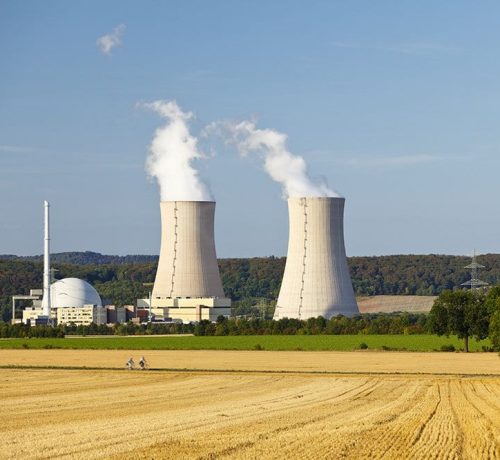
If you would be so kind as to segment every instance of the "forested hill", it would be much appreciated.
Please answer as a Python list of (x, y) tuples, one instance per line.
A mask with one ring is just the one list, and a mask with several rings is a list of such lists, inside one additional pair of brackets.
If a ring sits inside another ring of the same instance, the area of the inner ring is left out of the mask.
[[(445, 289), (452, 289), (470, 278), (470, 273), (462, 267), (470, 263), (470, 258), (444, 255), (397, 255), (376, 257), (353, 257), (348, 259), (354, 288), (358, 295), (437, 295)], [(157, 262), (157, 256), (108, 256), (90, 252), (53, 254), (52, 259), (57, 278), (74, 277), (85, 279), (94, 285), (104, 298), (118, 304), (134, 303), (137, 298), (147, 296), (150, 287), (143, 284), (154, 282)], [(273, 302), (277, 297), (285, 264), (285, 258), (267, 257), (244, 259), (220, 259), (219, 264), (225, 292), (238, 305), (253, 305), (257, 302)], [(12, 256), (0, 257), (0, 318), (7, 319), (13, 294), (26, 293), (32, 288), (40, 288), (42, 284), (42, 262), (40, 257), (31, 259)], [(489, 254), (478, 257), (478, 262), (486, 267), (480, 274), (481, 279), (492, 284), (500, 283), (500, 254)]]
[[(84, 252), (64, 252), (51, 254), (51, 261), (54, 263), (84, 265), (95, 265), (114, 264), (118, 265), (140, 263), (150, 263), (158, 261), (158, 256), (150, 255), (128, 255), (124, 256), (110, 255), (104, 255), (96, 252), (86, 251)], [(36, 262), (43, 262), (43, 255), (27, 256), (5, 255), (0, 255), (0, 260), (16, 260)]]

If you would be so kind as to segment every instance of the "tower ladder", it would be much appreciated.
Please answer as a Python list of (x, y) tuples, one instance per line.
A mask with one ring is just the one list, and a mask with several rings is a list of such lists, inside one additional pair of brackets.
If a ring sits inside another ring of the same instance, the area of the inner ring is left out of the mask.
[(178, 233), (178, 215), (177, 200), (174, 203), (174, 246), (173, 250), (172, 269), (171, 284), (170, 297), (173, 297), (175, 281), (176, 264), (177, 256)]
[(304, 221), (303, 246), (304, 250), (302, 263), (301, 286), (300, 290), (299, 299), (298, 318), (301, 319), (301, 311), (303, 306), (303, 302), (305, 279), (306, 268), (307, 246), (307, 226), (308, 222), (307, 207), (307, 198), (301, 198), (301, 204), (303, 207)]

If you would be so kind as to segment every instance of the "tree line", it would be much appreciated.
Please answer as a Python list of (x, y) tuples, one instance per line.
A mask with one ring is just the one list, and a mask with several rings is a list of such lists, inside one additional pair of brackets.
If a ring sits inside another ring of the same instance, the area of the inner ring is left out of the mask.
[(111, 327), (104, 325), (60, 325), (56, 327), (39, 326), (33, 327), (21, 324), (0, 323), (0, 337), (15, 337), (19, 338), (40, 337), (63, 337), (67, 335), (127, 335), (184, 334), (189, 333), (200, 336), (237, 335), (311, 335), (330, 334), (335, 335), (358, 334), (420, 334), (429, 332), (428, 317), (424, 314), (395, 313), (391, 314), (363, 314), (350, 318), (342, 316), (334, 317), (328, 320), (322, 317), (305, 320), (283, 318), (278, 320), (254, 318), (227, 318), (220, 316), (215, 324), (205, 319), (196, 324), (166, 323), (152, 323), (136, 324), (131, 322), (123, 324), (116, 324)]
[(94, 323), (87, 325), (80, 325), (68, 324), (55, 326), (55, 327), (42, 325), (33, 327), (23, 324), (13, 324), (6, 322), (0, 322), (0, 338), (41, 338), (45, 337), (54, 338), (62, 338), (73, 335), (83, 336), (94, 335), (147, 335), (180, 334), (193, 334), (195, 330), (195, 324), (186, 324), (174, 323), (170, 324), (158, 323), (136, 324), (131, 322), (120, 324), (115, 324), (110, 327), (106, 325), (98, 325)]

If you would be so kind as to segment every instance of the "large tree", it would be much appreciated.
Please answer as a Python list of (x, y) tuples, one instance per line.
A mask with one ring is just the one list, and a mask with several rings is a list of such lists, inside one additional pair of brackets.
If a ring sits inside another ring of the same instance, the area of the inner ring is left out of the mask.
[(484, 294), (476, 290), (460, 291), (444, 291), (435, 301), (430, 313), (430, 325), (431, 331), (439, 335), (445, 335), (456, 334), (459, 338), (464, 339), (464, 346), (465, 352), (469, 352), (469, 338), (474, 337), (478, 340), (485, 339), (488, 335), (489, 322), (490, 314), (486, 305)]
[(486, 297), (486, 306), (490, 315), (489, 336), (493, 346), (494, 350), (500, 351), (500, 286), (494, 286), (488, 293)]

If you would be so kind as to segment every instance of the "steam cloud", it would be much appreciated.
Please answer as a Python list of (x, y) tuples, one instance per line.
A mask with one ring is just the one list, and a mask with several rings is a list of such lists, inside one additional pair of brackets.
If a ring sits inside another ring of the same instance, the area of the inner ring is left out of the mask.
[(324, 182), (314, 181), (309, 177), (305, 160), (300, 156), (292, 154), (287, 148), (286, 144), (287, 138), (286, 134), (270, 129), (258, 129), (253, 121), (245, 121), (238, 123), (222, 122), (214, 123), (207, 128), (207, 132), (216, 132), (224, 137), (230, 143), (234, 143), (241, 155), (245, 156), (252, 152), (260, 152), (264, 158), (264, 168), (271, 178), (281, 184), (285, 197), (340, 197), (337, 193), (329, 188)]
[(208, 187), (202, 182), (197, 171), (192, 165), (193, 160), (205, 158), (197, 149), (197, 139), (190, 134), (188, 123), (193, 116), (192, 112), (183, 112), (175, 101), (164, 101), (160, 100), (140, 105), (156, 112), (168, 121), (165, 125), (157, 129), (150, 147), (150, 151), (146, 163), (146, 170), (151, 176), (156, 178), (160, 187), (161, 201), (212, 201), (213, 197)]
[(122, 44), (122, 37), (125, 30), (125, 24), (121, 24), (114, 28), (112, 33), (107, 34), (97, 39), (96, 43), (100, 50), (103, 54), (110, 55), (113, 48)]

